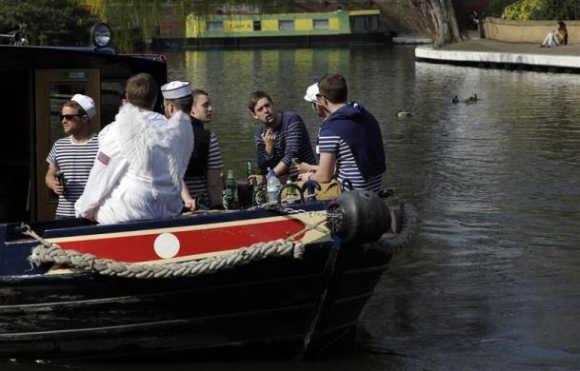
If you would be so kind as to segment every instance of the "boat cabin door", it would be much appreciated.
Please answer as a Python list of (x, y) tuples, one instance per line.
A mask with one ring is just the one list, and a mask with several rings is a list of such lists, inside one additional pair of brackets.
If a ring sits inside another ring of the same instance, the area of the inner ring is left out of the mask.
[(54, 142), (58, 139), (64, 137), (62, 125), (60, 118), (61, 108), (63, 103), (77, 93), (88, 95), (94, 99), (97, 113), (91, 121), (93, 126), (92, 130), (96, 132), (100, 129), (100, 71), (96, 69), (46, 69), (35, 71), (35, 136), (36, 140), (35, 147), (35, 180), (32, 202), (32, 219), (39, 220), (50, 220), (54, 218), (58, 198), (45, 184), (45, 177), (48, 167), (46, 160), (48, 154)]

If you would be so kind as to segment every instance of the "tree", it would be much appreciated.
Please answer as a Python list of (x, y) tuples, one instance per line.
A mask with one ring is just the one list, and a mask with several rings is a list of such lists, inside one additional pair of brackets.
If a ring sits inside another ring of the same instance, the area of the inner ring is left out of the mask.
[(501, 17), (506, 7), (516, 2), (518, 0), (490, 0), (487, 7), (486, 11), (486, 15), (492, 17), (497, 17), (497, 18)]
[(451, 0), (411, 0), (411, 4), (419, 11), (424, 28), (430, 31), (433, 37), (434, 46), (438, 47), (450, 43), (457, 42), (462, 40), (455, 14), (455, 11)]
[(89, 41), (89, 35), (90, 27), (99, 20), (86, 10), (67, 0), (38, 0), (32, 1), (10, 0), (0, 0), (0, 32), (8, 32), (16, 30), (21, 31), (32, 44), (41, 45), (87, 45)]
[(577, 12), (579, 7), (577, 0), (520, 0), (506, 7), (501, 18), (515, 20), (563, 20), (576, 19), (578, 15)]

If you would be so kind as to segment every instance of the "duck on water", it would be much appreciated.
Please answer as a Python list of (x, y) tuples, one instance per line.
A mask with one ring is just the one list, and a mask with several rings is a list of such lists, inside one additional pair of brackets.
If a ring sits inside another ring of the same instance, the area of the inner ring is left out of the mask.
[(461, 99), (456, 95), (452, 98), (451, 102), (454, 104), (462, 103), (469, 104), (476, 103), (479, 99), (478, 95), (477, 94), (473, 94), (473, 95), (465, 99)]

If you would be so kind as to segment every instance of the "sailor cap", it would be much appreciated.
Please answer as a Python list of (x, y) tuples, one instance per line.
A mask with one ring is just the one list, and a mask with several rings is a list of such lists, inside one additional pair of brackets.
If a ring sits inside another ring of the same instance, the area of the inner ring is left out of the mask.
[(319, 88), (318, 83), (315, 83), (307, 87), (306, 93), (304, 97), (304, 100), (311, 103), (318, 103), (318, 99), (317, 95), (319, 95)]
[(79, 94), (75, 94), (71, 99), (71, 101), (73, 101), (77, 103), (81, 106), (88, 116), (89, 118), (93, 118), (96, 114), (96, 110), (94, 100), (90, 97), (85, 95)]
[(164, 98), (169, 100), (176, 99), (188, 96), (192, 94), (191, 84), (189, 82), (177, 81), (173, 81), (165, 84), (161, 87), (161, 91)]

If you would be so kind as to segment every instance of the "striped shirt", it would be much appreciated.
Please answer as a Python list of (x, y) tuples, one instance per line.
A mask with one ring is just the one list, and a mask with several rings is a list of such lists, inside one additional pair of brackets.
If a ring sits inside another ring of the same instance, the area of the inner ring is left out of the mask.
[(271, 130), (276, 137), (273, 148), (273, 153), (269, 156), (265, 150), (265, 144), (261, 137), (268, 127), (265, 125), (259, 125), (256, 129), (254, 135), (254, 139), (257, 149), (258, 164), (261, 174), (267, 174), (267, 167), (274, 168), (279, 162), (283, 162), (290, 170), (292, 158), (297, 158), (299, 162), (304, 162), (315, 165), (316, 161), (312, 148), (309, 136), (302, 118), (294, 112), (281, 112), (281, 123), (276, 127)]
[(381, 174), (365, 179), (358, 167), (350, 147), (340, 136), (325, 135), (321, 132), (319, 139), (317, 148), (320, 153), (331, 153), (336, 155), (336, 175), (341, 185), (347, 178), (353, 187), (353, 189), (368, 190), (377, 192), (382, 189), (383, 174)]
[(99, 148), (98, 143), (98, 137), (95, 135), (89, 139), (86, 143), (80, 144), (73, 143), (71, 136), (59, 139), (54, 144), (46, 159), (47, 163), (55, 165), (63, 174), (64, 180), (64, 194), (59, 196), (58, 206), (55, 214), (60, 217), (75, 217), (75, 212), (74, 205), (77, 200), (82, 194)]
[[(191, 196), (197, 199), (207, 206), (209, 206), (208, 183), (207, 176), (198, 176), (194, 177), (189, 177), (183, 178)], [(224, 165), (219, 144), (217, 137), (213, 131), (210, 132), (210, 140), (207, 170), (214, 170), (223, 169)]]

